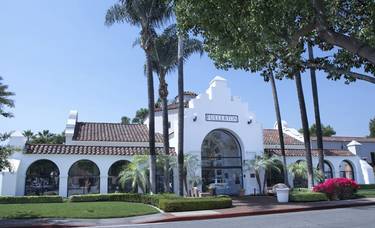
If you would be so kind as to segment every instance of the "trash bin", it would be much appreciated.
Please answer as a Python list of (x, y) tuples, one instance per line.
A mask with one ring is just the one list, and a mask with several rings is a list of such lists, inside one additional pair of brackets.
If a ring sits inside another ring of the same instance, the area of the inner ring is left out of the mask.
[(289, 200), (289, 188), (276, 188), (277, 199), (279, 203), (287, 203)]

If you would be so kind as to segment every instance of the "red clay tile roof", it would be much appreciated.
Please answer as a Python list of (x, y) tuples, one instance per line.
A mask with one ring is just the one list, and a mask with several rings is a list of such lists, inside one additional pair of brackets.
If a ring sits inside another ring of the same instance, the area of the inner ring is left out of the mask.
[[(324, 151), (324, 155), (327, 156), (356, 156), (347, 150), (326, 149), (325, 149)], [(287, 149), (285, 150), (286, 156), (305, 156), (305, 150), (303, 149)], [(265, 149), (266, 154), (267, 153), (274, 154), (281, 156), (281, 150), (279, 149)], [(314, 149), (312, 149), (312, 156), (318, 156), (318, 150)]]
[[(371, 142), (375, 143), (375, 138), (365, 137), (360, 137), (342, 136), (333, 136), (329, 137), (323, 137), (323, 141), (336, 142), (346, 142), (348, 143), (354, 140), (360, 142)], [(315, 141), (316, 139), (316, 137), (311, 137), (311, 140)]]
[[(277, 129), (263, 129), (263, 141), (265, 145), (280, 145), (279, 137)], [(303, 142), (300, 141), (284, 133), (284, 141), (285, 145), (303, 145)]]
[[(144, 155), (148, 154), (148, 147), (135, 147), (113, 146), (91, 146), (73, 145), (51, 144), (27, 144), (26, 147), (26, 154), (53, 154), (76, 155)], [(157, 154), (163, 154), (163, 147), (157, 147), (156, 150)], [(170, 155), (176, 155), (174, 148), (170, 148)]]
[[(78, 141), (100, 141), (123, 142), (148, 142), (148, 126), (141, 124), (132, 124), (110, 123), (103, 123), (81, 122), (77, 122), (75, 128), (73, 140)], [(163, 138), (161, 134), (157, 133), (156, 132), (155, 137), (156, 142), (163, 142)]]
[[(178, 103), (174, 103), (170, 104), (167, 106), (169, 111), (170, 110), (178, 109)], [(162, 111), (162, 107), (156, 107), (155, 109), (155, 113), (156, 112)], [(188, 102), (185, 102), (185, 106), (183, 107), (187, 108), (188, 106)]]

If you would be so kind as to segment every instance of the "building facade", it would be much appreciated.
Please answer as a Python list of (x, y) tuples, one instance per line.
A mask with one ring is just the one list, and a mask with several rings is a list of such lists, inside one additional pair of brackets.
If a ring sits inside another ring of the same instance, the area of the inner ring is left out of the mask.
[[(0, 195), (26, 195), (57, 194), (65, 197), (76, 194), (103, 193), (131, 190), (128, 185), (123, 186), (119, 185), (118, 176), (124, 166), (130, 163), (135, 155), (148, 154), (148, 126), (140, 124), (99, 123), (79, 122), (77, 111), (70, 111), (65, 130), (66, 141), (64, 145), (46, 145), (41, 144), (29, 145), (21, 133), (13, 133), (9, 144), (20, 149), (11, 156), (12, 170), (2, 170), (0, 177)], [(248, 104), (232, 94), (226, 80), (221, 77), (214, 77), (206, 91), (198, 95), (191, 92), (185, 94), (184, 139), (184, 152), (187, 157), (192, 157), (197, 162), (193, 165), (188, 162), (188, 190), (197, 185), (203, 192), (214, 186), (218, 194), (238, 195), (243, 189), (246, 194), (259, 193), (258, 185), (253, 170), (245, 165), (249, 161), (266, 153), (280, 157), (280, 149), (277, 129), (263, 129), (254, 112), (249, 110)], [(356, 141), (350, 141), (345, 148), (327, 147), (325, 151), (326, 178), (345, 177), (354, 179), (361, 184), (374, 183), (373, 168), (359, 155), (362, 145)], [(291, 164), (305, 160), (303, 138), (295, 129), (288, 128), (287, 124), (283, 123), (284, 136), (286, 145), (287, 163)], [(177, 137), (178, 133), (177, 105), (173, 103), (169, 107), (170, 132), (169, 136), (171, 156), (175, 156), (178, 149)], [(267, 185), (282, 182), (280, 174), (264, 171), (260, 175), (266, 175)], [(162, 132), (162, 121), (161, 110), (156, 109), (156, 132)], [(163, 141), (161, 133), (156, 133), (157, 153), (162, 154)], [(304, 186), (304, 181), (290, 175), (289, 182), (295, 186)], [(177, 174), (171, 178), (173, 191), (177, 192)], [(317, 166), (317, 151), (313, 148), (313, 164)], [(158, 173), (157, 181), (162, 183), (162, 174)]]

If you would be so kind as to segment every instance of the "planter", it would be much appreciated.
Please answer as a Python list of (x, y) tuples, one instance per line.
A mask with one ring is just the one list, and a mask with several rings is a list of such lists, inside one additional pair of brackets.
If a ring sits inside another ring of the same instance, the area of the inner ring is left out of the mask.
[(276, 193), (278, 202), (281, 203), (287, 203), (289, 200), (289, 188), (276, 188)]

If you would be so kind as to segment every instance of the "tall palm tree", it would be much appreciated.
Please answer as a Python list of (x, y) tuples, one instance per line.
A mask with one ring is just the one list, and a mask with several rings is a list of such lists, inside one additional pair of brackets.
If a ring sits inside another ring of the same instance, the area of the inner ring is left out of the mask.
[(280, 146), (283, 162), (283, 169), (284, 181), (285, 185), (289, 186), (288, 175), (286, 159), (285, 148), (284, 138), (282, 126), (282, 121), (280, 111), (278, 96), (276, 87), (276, 83), (274, 77), (272, 69), (270, 69), (269, 76), (269, 77), (271, 84), (273, 97), (275, 110), (277, 122), (280, 145)]
[[(178, 42), (177, 29), (175, 24), (172, 24), (164, 30), (162, 34), (157, 36), (155, 39), (155, 54), (153, 55), (152, 62), (153, 69), (158, 76), (159, 82), (159, 96), (161, 100), (163, 127), (164, 154), (169, 155), (169, 132), (168, 109), (168, 102), (167, 98), (168, 94), (168, 85), (166, 81), (166, 76), (175, 70), (177, 66), (178, 59), (177, 52)], [(183, 57), (185, 60), (191, 55), (197, 52), (199, 52), (202, 56), (203, 52), (203, 47), (201, 41), (193, 38), (186, 38), (185, 41)], [(169, 174), (165, 172), (165, 183), (166, 191), (169, 192)], [(166, 172), (170, 167), (165, 167)], [(168, 166), (169, 162), (164, 163)]]
[(152, 56), (154, 49), (155, 28), (164, 23), (168, 19), (169, 19), (172, 13), (172, 9), (170, 4), (168, 1), (160, 0), (119, 0), (119, 2), (112, 6), (107, 12), (105, 20), (105, 24), (109, 26), (113, 25), (115, 22), (120, 23), (126, 22), (135, 26), (141, 27), (140, 38), (141, 46), (146, 55), (146, 70), (148, 93), (149, 124), (149, 137), (150, 159), (150, 178), (151, 192), (156, 193), (156, 162), (155, 139), (155, 131), (154, 94), (153, 77), (151, 61), (152, 61)]
[(26, 131), (22, 131), (24, 132), (22, 133), (24, 137), (26, 137), (27, 140), (25, 141), (29, 142), (31, 138), (35, 135), (34, 134), (31, 130), (24, 130)]
[(303, 131), (304, 142), (305, 148), (305, 154), (307, 166), (307, 172), (308, 188), (312, 188), (314, 184), (312, 159), (311, 150), (310, 139), (310, 135), (308, 121), (305, 102), (302, 84), (300, 72), (298, 71), (297, 71), (294, 76), (295, 84), (296, 84), (297, 94), (299, 102), (300, 112)]
[(184, 173), (184, 153), (183, 149), (184, 143), (183, 144), (184, 136), (184, 89), (183, 66), (183, 59), (184, 41), (184, 37), (181, 31), (178, 34), (178, 103), (179, 101), (178, 108), (178, 164), (179, 186), (179, 195), (182, 196), (184, 191), (183, 187)]
[(0, 116), (4, 117), (9, 118), (13, 117), (13, 114), (4, 110), (4, 107), (13, 108), (14, 108), (14, 101), (9, 97), (16, 95), (12, 92), (8, 91), (8, 85), (3, 84), (2, 81), (3, 79), (0, 75)]
[[(316, 73), (316, 69), (312, 66), (310, 69), (311, 80), (311, 84), (313, 97), (314, 108), (315, 118), (316, 130), (317, 144), (319, 160), (319, 170), (320, 174), (324, 177), (324, 163), (323, 142), (322, 129), (320, 117), (319, 102), (318, 91), (317, 86)], [(313, 61), (314, 57), (312, 44), (308, 41), (308, 49), (309, 61)]]

